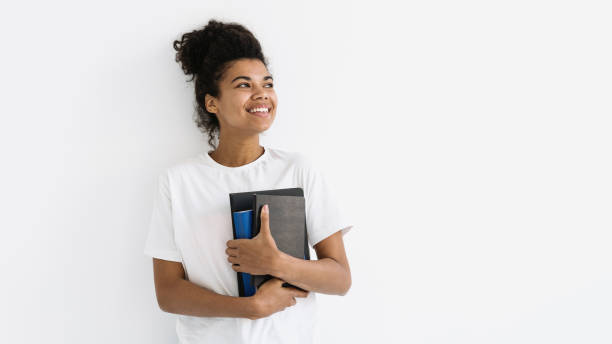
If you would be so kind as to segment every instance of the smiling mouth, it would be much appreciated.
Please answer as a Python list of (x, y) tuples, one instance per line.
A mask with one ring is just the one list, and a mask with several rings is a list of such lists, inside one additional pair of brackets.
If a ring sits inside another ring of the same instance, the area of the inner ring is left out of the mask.
[(269, 112), (271, 109), (271, 107), (259, 107), (255, 108), (252, 109), (246, 111), (250, 113), (261, 112)]
[(266, 117), (270, 114), (271, 108), (265, 107), (258, 107), (260, 108), (256, 108), (249, 110), (247, 110), (247, 112), (253, 115), (260, 117)]

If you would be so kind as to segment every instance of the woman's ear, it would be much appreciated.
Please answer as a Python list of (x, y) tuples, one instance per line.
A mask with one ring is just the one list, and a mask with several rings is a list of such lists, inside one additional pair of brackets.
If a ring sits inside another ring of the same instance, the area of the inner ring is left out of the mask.
[(210, 95), (206, 93), (205, 98), (205, 109), (210, 113), (215, 113), (216, 115), (217, 110), (216, 99)]

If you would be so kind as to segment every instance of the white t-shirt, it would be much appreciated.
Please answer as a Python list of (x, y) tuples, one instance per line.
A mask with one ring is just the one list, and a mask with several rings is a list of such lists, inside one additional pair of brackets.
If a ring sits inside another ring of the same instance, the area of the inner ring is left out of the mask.
[[(237, 273), (233, 270), (225, 252), (227, 241), (233, 239), (229, 193), (299, 187), (303, 188), (305, 198), (306, 222), (310, 247), (340, 230), (345, 234), (353, 227), (347, 221), (329, 184), (321, 170), (315, 168), (311, 159), (300, 153), (264, 147), (265, 151), (259, 158), (248, 164), (237, 167), (229, 167), (219, 164), (205, 152), (166, 169), (160, 176), (144, 252), (148, 256), (171, 261), (181, 262), (189, 281), (222, 295), (238, 296)], [(316, 321), (316, 296), (313, 291), (305, 298), (296, 298), (297, 304), (268, 317), (255, 320), (225, 317), (201, 317), (178, 315), (176, 330), (181, 344), (209, 343), (312, 343), (314, 334), (318, 329)]]

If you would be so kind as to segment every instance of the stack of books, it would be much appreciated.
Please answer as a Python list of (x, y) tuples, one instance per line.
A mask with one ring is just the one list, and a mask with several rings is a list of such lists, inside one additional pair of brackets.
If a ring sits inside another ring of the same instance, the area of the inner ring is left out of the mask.
[[(269, 223), (271, 233), (279, 250), (294, 257), (306, 260), (310, 259), (306, 224), (304, 192), (302, 188), (279, 189), (234, 193), (229, 194), (232, 219), (233, 235), (234, 239), (250, 239), (256, 236), (259, 232), (261, 224), (261, 212), (263, 205), (267, 204), (269, 211)], [(260, 286), (273, 276), (267, 275), (251, 275), (247, 273), (238, 272), (237, 276), (240, 296), (252, 296)], [(284, 282), (283, 286), (297, 287)]]

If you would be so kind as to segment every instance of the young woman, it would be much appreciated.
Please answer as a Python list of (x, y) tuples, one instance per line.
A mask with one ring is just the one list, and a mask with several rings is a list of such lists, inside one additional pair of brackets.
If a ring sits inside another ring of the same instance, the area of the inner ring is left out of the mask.
[[(160, 176), (144, 253), (153, 257), (154, 277), (157, 300), (162, 311), (178, 314), (176, 329), (181, 343), (311, 343), (316, 325), (315, 293), (344, 295), (351, 287), (351, 276), (342, 237), (352, 226), (345, 219), (330, 187), (323, 175), (305, 155), (259, 145), (259, 134), (270, 128), (275, 118), (278, 104), (271, 75), (259, 43), (252, 33), (241, 25), (210, 20), (205, 27), (182, 35), (181, 39), (174, 42), (176, 57), (184, 72), (195, 80), (196, 124), (209, 138), (208, 142), (215, 149), (167, 168)], [(250, 240), (233, 240), (228, 193), (298, 187), (304, 188), (308, 239), (318, 258), (311, 260), (297, 259), (278, 250), (269, 230), (268, 212), (262, 211), (260, 233)], [(273, 279), (265, 283), (250, 297), (238, 297), (237, 272), (273, 275)], [(281, 286), (285, 281), (306, 291)]]

